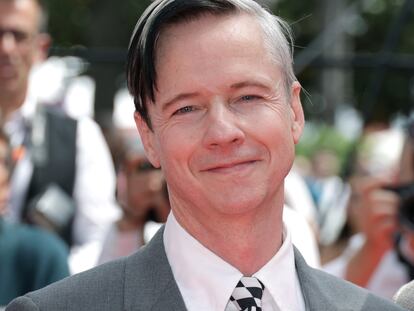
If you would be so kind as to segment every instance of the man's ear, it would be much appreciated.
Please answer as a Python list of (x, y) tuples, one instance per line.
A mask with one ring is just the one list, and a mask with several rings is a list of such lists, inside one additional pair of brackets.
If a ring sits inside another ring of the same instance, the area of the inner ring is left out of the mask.
[(135, 122), (143, 144), (144, 146), (145, 152), (148, 159), (154, 167), (159, 168), (160, 166), (160, 162), (158, 148), (155, 138), (154, 132), (150, 129), (148, 125), (139, 113), (135, 111), (134, 116)]
[(304, 114), (300, 98), (301, 86), (299, 82), (295, 81), (292, 85), (291, 90), (290, 104), (292, 115), (292, 128), (291, 128), (294, 141), (295, 145), (298, 143), (303, 131), (305, 121), (304, 118)]
[(50, 46), (52, 41), (50, 35), (45, 33), (41, 33), (37, 35), (36, 42), (36, 52), (34, 56), (34, 61), (37, 62), (42, 62), (47, 59)]

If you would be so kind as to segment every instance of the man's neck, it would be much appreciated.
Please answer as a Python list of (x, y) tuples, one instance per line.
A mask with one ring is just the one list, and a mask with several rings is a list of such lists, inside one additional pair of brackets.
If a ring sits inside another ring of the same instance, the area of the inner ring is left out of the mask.
[(26, 97), (26, 93), (22, 94), (17, 95), (19, 96), (12, 96), (4, 98), (4, 97), (0, 99), (1, 119), (2, 123), (9, 119), (11, 115), (23, 105)]
[(262, 268), (277, 252), (282, 244), (283, 223), (282, 219), (283, 209), (283, 201), (276, 206), (268, 207), (259, 212), (253, 211), (252, 213), (244, 215), (223, 215), (218, 219), (207, 219), (201, 223), (194, 219), (190, 221), (182, 218), (179, 212), (174, 214), (182, 227), (203, 245), (237, 269), (246, 276), (250, 276)]

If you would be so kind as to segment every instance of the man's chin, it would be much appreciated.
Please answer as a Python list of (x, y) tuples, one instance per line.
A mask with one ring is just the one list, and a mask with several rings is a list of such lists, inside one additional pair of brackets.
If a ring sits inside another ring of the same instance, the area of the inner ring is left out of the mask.
[(11, 98), (21, 95), (21, 94), (25, 92), (19, 87), (18, 79), (14, 78), (4, 79), (0, 77), (0, 91), (1, 97), (2, 99)]
[(223, 198), (216, 201), (216, 203), (221, 213), (232, 216), (236, 217), (238, 215), (240, 216), (249, 214), (254, 212), (261, 204), (263, 200), (263, 196), (255, 196), (251, 195), (247, 197), (236, 196), (232, 198), (228, 197)]
[(1, 65), (0, 63), (0, 80), (16, 79), (18, 75), (15, 67), (10, 65)]

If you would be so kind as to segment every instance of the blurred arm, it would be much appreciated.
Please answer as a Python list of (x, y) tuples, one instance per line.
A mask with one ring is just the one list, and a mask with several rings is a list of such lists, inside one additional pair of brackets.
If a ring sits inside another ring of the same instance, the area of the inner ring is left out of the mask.
[(398, 227), (397, 220), (398, 196), (392, 192), (381, 189), (385, 182), (375, 179), (369, 179), (360, 184), (360, 203), (357, 208), (356, 213), (357, 221), (360, 232), (364, 235), (365, 240), (362, 246), (349, 261), (345, 273), (345, 278), (349, 281), (365, 288), (374, 273), (386, 252), (393, 248), (393, 235), (396, 231)]

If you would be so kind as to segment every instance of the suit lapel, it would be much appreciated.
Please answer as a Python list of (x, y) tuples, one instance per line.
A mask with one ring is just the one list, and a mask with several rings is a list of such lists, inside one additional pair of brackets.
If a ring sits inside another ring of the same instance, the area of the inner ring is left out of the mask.
[(164, 230), (163, 228), (158, 231), (149, 244), (148, 244), (135, 254), (129, 257), (126, 264), (125, 273), (125, 304), (125, 310), (131, 311), (146, 310), (159, 311), (163, 310), (186, 311), (185, 305), (180, 292), (174, 278), (166, 256), (163, 241), (163, 234)]
[(302, 293), (304, 298), (306, 310), (329, 310), (333, 311), (338, 309), (335, 303), (330, 299), (326, 295), (320, 288), (318, 279), (314, 277), (314, 273), (312, 269), (307, 264), (298, 250), (294, 246), (295, 263), (296, 269), (301, 287)]
[[(176, 283), (166, 256), (163, 241), (163, 236), (164, 228), (161, 228), (153, 238), (151, 242), (127, 259), (125, 270), (125, 282), (124, 311), (162, 311), (166, 310), (179, 311), (187, 311), (182, 296)], [(338, 306), (321, 290), (318, 279), (314, 275), (315, 272), (309, 267), (297, 249), (295, 247), (295, 265), (305, 302), (306, 310), (338, 310)]]

